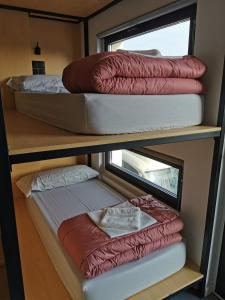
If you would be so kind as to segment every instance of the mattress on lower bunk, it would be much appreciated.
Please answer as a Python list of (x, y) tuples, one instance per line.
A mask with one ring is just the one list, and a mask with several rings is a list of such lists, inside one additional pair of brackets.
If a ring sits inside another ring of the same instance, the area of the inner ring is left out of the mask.
[[(79, 286), (79, 290), (83, 290), (84, 299), (89, 300), (97, 300), (101, 299), (114, 300), (122, 300), (154, 284), (178, 271), (184, 266), (186, 257), (186, 251), (185, 244), (181, 242), (176, 243), (166, 248), (156, 251), (145, 257), (136, 261), (119, 266), (93, 279), (86, 280), (82, 278), (80, 270), (74, 265), (61, 246), (57, 237), (57, 229), (62, 221), (72, 216), (122, 202), (125, 198), (100, 180), (95, 179), (80, 183), (65, 187), (43, 192), (33, 192), (32, 197), (27, 200), (27, 204), (32, 216), (36, 216), (37, 211), (41, 212), (34, 222), (39, 229), (41, 237), (46, 234), (46, 229), (41, 232), (38, 224), (43, 218), (55, 239), (60, 250), (66, 258), (66, 262), (73, 273)], [(64, 271), (59, 274), (71, 295), (79, 294), (75, 283), (69, 282), (64, 280), (67, 276)], [(79, 299), (74, 296), (73, 299)], [(58, 270), (57, 265), (53, 262)]]
[(163, 129), (178, 128), (201, 124), (203, 117), (203, 96), (194, 94), (166, 95), (121, 95), (99, 94), (62, 94), (32, 93), (16, 92), (15, 97), (16, 107), (18, 111), (48, 123), (57, 127), (81, 134), (114, 134), (138, 132)]

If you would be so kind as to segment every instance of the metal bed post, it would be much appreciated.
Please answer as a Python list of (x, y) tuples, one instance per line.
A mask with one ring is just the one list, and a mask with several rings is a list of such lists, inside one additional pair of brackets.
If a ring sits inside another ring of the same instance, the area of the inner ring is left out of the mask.
[(86, 19), (83, 21), (84, 35), (84, 55), (87, 56), (89, 55), (89, 28), (88, 19)]
[[(84, 55), (87, 56), (89, 55), (89, 25), (88, 18), (87, 18), (83, 21), (84, 35)], [(91, 168), (92, 162), (92, 156), (91, 154), (87, 154), (87, 160), (88, 166), (90, 166)]]
[(20, 259), (19, 249), (15, 216), (13, 198), (11, 179), (11, 173), (7, 144), (3, 110), (1, 94), (0, 95), (0, 176), (1, 180), (0, 191), (0, 223), (3, 247), (5, 259), (5, 263), (7, 272), (8, 282), (11, 300), (25, 300), (23, 285), (22, 273)]
[(225, 111), (225, 61), (224, 59), (223, 74), (222, 85), (221, 90), (220, 101), (218, 114), (217, 125), (221, 127), (221, 132), (220, 137), (215, 137), (215, 141), (212, 166), (210, 186), (209, 189), (209, 194), (207, 211), (204, 236), (203, 246), (200, 271), (205, 275), (199, 286), (199, 291), (198, 289), (199, 296), (203, 297), (205, 294), (206, 282), (208, 273), (210, 253), (212, 245), (212, 236), (214, 224), (216, 208), (219, 186), (222, 157), (224, 149), (225, 122), (225, 117), (224, 119)]

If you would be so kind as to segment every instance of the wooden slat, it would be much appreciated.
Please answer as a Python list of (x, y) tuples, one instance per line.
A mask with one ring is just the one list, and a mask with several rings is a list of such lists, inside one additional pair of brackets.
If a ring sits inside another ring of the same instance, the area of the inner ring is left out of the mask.
[(1, 4), (2, 4), (21, 7), (33, 9), (42, 10), (50, 12), (65, 14), (78, 16), (85, 17), (91, 14), (100, 9), (111, 2), (113, 1), (111, 0), (93, 0), (89, 1), (79, 0), (72, 0), (74, 1), (68, 0), (53, 0), (55, 1), (49, 0), (42, 1), (20, 0), (1, 0)]
[(71, 133), (46, 124), (33, 118), (28, 117), (15, 111), (8, 111), (6, 114), (6, 119), (7, 135), (10, 155), (39, 152), (43, 151), (65, 149), (100, 145), (144, 140), (165, 138), (182, 136), (195, 135), (206, 133), (212, 133), (216, 135), (221, 131), (221, 127), (205, 126), (195, 126), (178, 129), (160, 130), (140, 133), (112, 135), (87, 135), (73, 134)]
[[(23, 196), (15, 187), (14, 192), (16, 216), (19, 241), (22, 265), (25, 290), (26, 300), (53, 300), (57, 299), (64, 300), (71, 300), (70, 296), (63, 285), (56, 272), (34, 226), (27, 210)], [(204, 276), (198, 272), (198, 268), (192, 263), (188, 263), (182, 270), (153, 286), (127, 299), (132, 300), (157, 300), (162, 299), (199, 280)]]

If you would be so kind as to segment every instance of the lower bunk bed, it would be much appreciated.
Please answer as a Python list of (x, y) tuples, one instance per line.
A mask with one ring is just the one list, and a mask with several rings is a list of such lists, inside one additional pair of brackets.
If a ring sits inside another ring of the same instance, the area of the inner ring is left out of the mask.
[[(176, 287), (176, 276), (182, 287), (188, 285), (203, 277), (195, 270), (191, 271), (184, 266), (186, 258), (186, 251), (184, 242), (182, 241), (152, 253), (138, 260), (119, 266), (92, 279), (85, 279), (78, 268), (71, 259), (62, 246), (57, 236), (57, 231), (62, 221), (77, 215), (91, 211), (100, 209), (107, 206), (111, 206), (127, 200), (127, 199), (103, 182), (98, 179), (92, 179), (87, 181), (42, 192), (32, 192), (31, 196), (25, 200), (28, 211), (53, 264), (64, 285), (69, 293), (72, 299), (83, 300), (98, 300), (103, 299), (107, 300), (140, 299), (162, 299), (180, 289), (181, 287)], [(150, 290), (155, 288), (159, 295), (152, 295)], [(165, 283), (164, 291), (155, 286)], [(171, 279), (171, 286), (167, 283)], [(185, 274), (188, 275), (185, 279)]]

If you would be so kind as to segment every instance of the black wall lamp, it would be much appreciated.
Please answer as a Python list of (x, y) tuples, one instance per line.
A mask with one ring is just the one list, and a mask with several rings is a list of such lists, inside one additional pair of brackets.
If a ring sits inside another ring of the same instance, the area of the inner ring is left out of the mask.
[(38, 41), (37, 44), (35, 48), (34, 49), (34, 54), (39, 55), (41, 55), (41, 49), (38, 44)]

